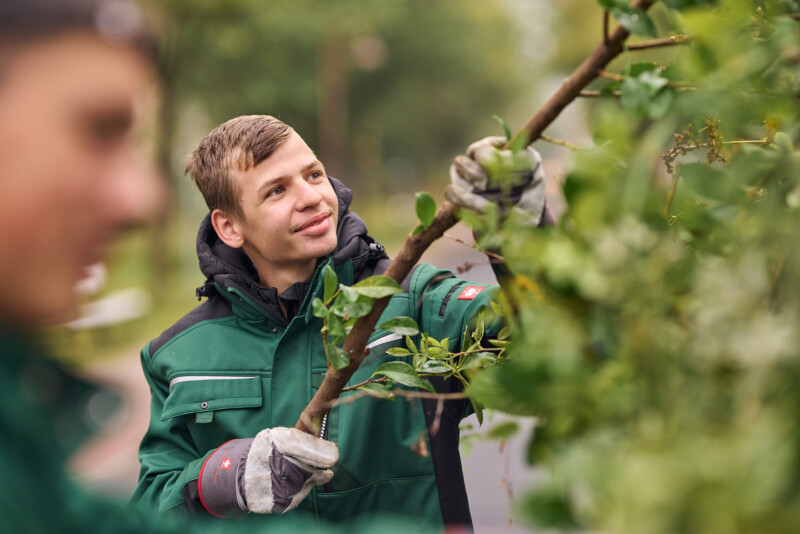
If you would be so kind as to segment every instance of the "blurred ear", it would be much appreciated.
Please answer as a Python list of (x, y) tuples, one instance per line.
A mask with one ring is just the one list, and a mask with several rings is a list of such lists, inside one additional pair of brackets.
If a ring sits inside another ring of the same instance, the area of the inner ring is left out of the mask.
[(241, 248), (244, 243), (244, 236), (240, 233), (238, 224), (236, 220), (218, 209), (214, 209), (211, 214), (211, 222), (218, 236), (224, 243), (233, 248)]

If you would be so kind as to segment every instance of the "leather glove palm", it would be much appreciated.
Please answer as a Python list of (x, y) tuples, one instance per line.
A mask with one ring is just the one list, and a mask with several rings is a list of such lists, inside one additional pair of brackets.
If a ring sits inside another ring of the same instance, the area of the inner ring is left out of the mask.
[(326, 483), (331, 480), (333, 473), (330, 469), (339, 460), (338, 448), (334, 443), (312, 436), (293, 428), (278, 427), (262, 430), (255, 438), (231, 440), (214, 451), (201, 468), (198, 485), (201, 501), (208, 512), (218, 517), (231, 517), (245, 511), (263, 514), (286, 512), (296, 507), (308, 494), (313, 486)]
[[(530, 147), (516, 153), (502, 148), (506, 138), (491, 136), (470, 144), (465, 155), (456, 156), (450, 168), (451, 183), (445, 191), (445, 197), (451, 202), (461, 207), (483, 213), (490, 203), (496, 203), (503, 214), (510, 208), (520, 217), (523, 223), (533, 226), (539, 225), (545, 210), (545, 178), (541, 157), (537, 151)], [(490, 185), (490, 174), (493, 179)]]

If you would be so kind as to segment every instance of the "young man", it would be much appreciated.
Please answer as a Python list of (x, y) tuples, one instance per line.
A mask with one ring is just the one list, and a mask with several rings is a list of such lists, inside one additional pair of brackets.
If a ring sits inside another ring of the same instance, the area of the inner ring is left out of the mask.
[[(182, 508), (227, 518), (245, 511), (282, 512), (287, 508), (254, 507), (238, 498), (233, 488), (249, 475), (237, 476), (233, 469), (220, 470), (220, 461), (243, 466), (255, 446), (250, 438), (266, 427), (281, 432), (293, 426), (328, 369), (320, 334), (321, 322), (309, 310), (312, 299), (321, 294), (323, 268), (332, 265), (341, 283), (349, 285), (384, 270), (389, 262), (382, 246), (369, 236), (364, 222), (348, 208), (353, 194), (340, 182), (326, 175), (323, 165), (295, 131), (271, 116), (243, 116), (228, 121), (210, 132), (190, 157), (187, 168), (211, 209), (199, 229), (197, 247), (201, 269), (207, 279), (196, 295), (209, 298), (144, 348), (141, 361), (152, 391), (151, 424), (140, 448), (141, 474), (134, 500), (164, 511)], [(292, 504), (334, 522), (371, 512), (392, 511), (434, 526), (471, 523), (458, 450), (458, 424), (467, 411), (467, 401), (447, 402), (437, 433), (428, 433), (435, 414), (436, 401), (381, 401), (363, 399), (332, 409), (324, 420), (322, 437), (338, 445), (339, 457), (331, 479), (317, 486), (306, 500), (296, 489), (311, 473), (290, 484), (269, 473), (266, 477), (285, 494), (294, 495)], [(492, 291), (423, 264), (404, 282), (406, 292), (394, 296), (383, 317), (411, 316), (435, 338), (461, 339), (467, 324), (489, 301)], [(454, 183), (448, 195), (463, 205), (481, 209), (480, 181), (486, 189), (486, 175), (479, 163), (483, 151), (492, 156), (491, 140), (469, 150), (476, 159), (458, 157), (453, 168)], [(370, 352), (351, 383), (366, 380), (379, 365), (394, 359), (386, 351), (405, 342), (399, 336), (378, 330), (369, 341)], [(526, 185), (520, 196), (537, 222), (543, 207), (543, 181), (536, 157), (526, 167)], [(440, 392), (458, 390), (457, 380), (433, 380)], [(426, 439), (430, 454), (417, 454), (411, 445)]]

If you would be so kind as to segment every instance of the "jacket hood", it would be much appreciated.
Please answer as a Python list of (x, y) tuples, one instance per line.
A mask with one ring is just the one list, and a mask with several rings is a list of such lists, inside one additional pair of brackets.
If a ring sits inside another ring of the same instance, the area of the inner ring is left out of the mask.
[[(298, 282), (279, 295), (275, 287), (265, 287), (260, 285), (257, 271), (243, 250), (230, 247), (220, 240), (211, 223), (209, 212), (204, 218), (199, 229), (197, 239), (197, 251), (200, 268), (206, 279), (205, 284), (197, 289), (197, 298), (213, 295), (215, 283), (225, 288), (235, 288), (245, 294), (256, 304), (282, 323), (287, 324), (278, 304), (279, 297), (291, 319), (296, 314), (309, 288), (310, 281)], [(367, 234), (366, 224), (357, 214), (349, 210), (352, 199), (352, 191), (335, 178), (328, 177), (338, 198), (337, 246), (331, 254), (321, 259), (332, 258), (335, 266), (352, 259), (354, 276), (357, 281), (372, 275), (379, 260), (388, 259), (383, 247)]]

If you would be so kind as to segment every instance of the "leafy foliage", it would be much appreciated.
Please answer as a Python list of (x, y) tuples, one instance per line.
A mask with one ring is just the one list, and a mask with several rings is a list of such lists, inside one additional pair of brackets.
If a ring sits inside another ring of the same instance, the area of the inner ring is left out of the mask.
[[(800, 531), (800, 396), (800, 345), (798, 335), (800, 272), (800, 165), (798, 115), (800, 40), (796, 1), (665, 1), (659, 29), (691, 37), (668, 66), (629, 63), (617, 86), (622, 98), (595, 100), (591, 115), (595, 146), (576, 152), (564, 187), (569, 207), (558, 228), (530, 229), (491, 218), (469, 218), (488, 245), (499, 246), (517, 282), (508, 295), (518, 312), (504, 361), (473, 376), (467, 392), (486, 407), (539, 418), (528, 451), (530, 461), (550, 467), (554, 476), (525, 500), (524, 510), (546, 526), (607, 532), (788, 533)], [(599, 1), (604, 9), (623, 9), (623, 2)]]

